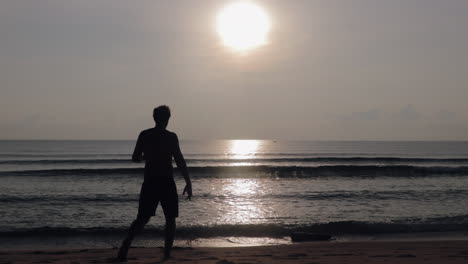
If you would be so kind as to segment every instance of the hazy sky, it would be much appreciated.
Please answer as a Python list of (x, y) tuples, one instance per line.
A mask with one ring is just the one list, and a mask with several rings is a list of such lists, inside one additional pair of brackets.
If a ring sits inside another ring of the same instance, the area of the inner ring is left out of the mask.
[(141, 129), (152, 127), (152, 108), (161, 104), (168, 104), (174, 114), (168, 129), (176, 131), (182, 139), (238, 138), (335, 140), (468, 140), (468, 1), (464, 0), (316, 0), (275, 0), (253, 1), (265, 9), (273, 21), (268, 44), (241, 55), (224, 46), (215, 31), (215, 21), (218, 10), (231, 1), (205, 1), (55, 0), (1, 0), (0, 6), (0, 139), (135, 139)]

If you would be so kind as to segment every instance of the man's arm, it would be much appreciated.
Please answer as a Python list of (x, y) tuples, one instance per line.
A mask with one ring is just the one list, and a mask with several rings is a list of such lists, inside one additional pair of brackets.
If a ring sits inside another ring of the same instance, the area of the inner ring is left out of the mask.
[(184, 187), (183, 196), (186, 192), (188, 196), (187, 199), (191, 201), (192, 193), (192, 187), (190, 178), (186, 164), (185, 160), (182, 153), (180, 149), (179, 142), (178, 138), (176, 134), (174, 134), (175, 139), (173, 156), (177, 166), (181, 172), (181, 173), (185, 180), (186, 184), (185, 189)]
[(143, 159), (143, 147), (142, 136), (142, 132), (141, 132), (138, 137), (137, 141), (132, 157), (132, 161), (135, 162), (141, 162)]

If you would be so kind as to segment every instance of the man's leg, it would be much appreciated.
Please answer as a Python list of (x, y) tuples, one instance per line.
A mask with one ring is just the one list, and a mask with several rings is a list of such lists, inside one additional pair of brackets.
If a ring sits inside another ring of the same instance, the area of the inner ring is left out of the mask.
[(164, 259), (169, 259), (173, 245), (175, 234), (176, 225), (176, 221), (175, 217), (166, 217), (165, 232), (165, 242), (164, 255)]
[(170, 181), (172, 182), (168, 182), (167, 190), (165, 192), (161, 201), (161, 205), (163, 210), (166, 222), (165, 227), (165, 240), (164, 255), (164, 259), (169, 259), (170, 257), (175, 235), (176, 223), (176, 216), (177, 218), (179, 213), (178, 206), (178, 198), (176, 186), (174, 181)]
[(132, 242), (134, 238), (143, 228), (148, 222), (150, 220), (150, 216), (142, 216), (138, 215), (136, 219), (132, 223), (129, 229), (127, 236), (123, 241), (118, 254), (117, 258), (120, 260), (126, 260), (128, 251)]

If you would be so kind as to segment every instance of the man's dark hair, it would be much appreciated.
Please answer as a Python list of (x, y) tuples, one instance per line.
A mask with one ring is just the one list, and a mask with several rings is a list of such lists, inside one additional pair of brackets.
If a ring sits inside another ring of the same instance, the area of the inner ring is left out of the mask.
[(163, 105), (156, 107), (153, 111), (153, 117), (155, 122), (158, 123), (166, 123), (168, 122), (171, 115), (169, 106), (164, 105)]

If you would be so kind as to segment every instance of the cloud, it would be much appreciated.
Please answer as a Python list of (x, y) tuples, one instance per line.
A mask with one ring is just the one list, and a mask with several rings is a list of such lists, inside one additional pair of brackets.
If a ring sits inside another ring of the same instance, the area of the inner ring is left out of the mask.
[(454, 112), (443, 109), (434, 114), (434, 119), (438, 120), (439, 121), (452, 121), (457, 119), (457, 114)]
[(392, 118), (396, 120), (410, 121), (419, 120), (423, 118), (423, 115), (413, 106), (409, 104), (409, 105), (406, 106), (400, 109), (396, 114), (392, 115)]
[(11, 134), (15, 136), (21, 136), (26, 133), (37, 128), (42, 117), (39, 113), (35, 113), (18, 118), (18, 119), (0, 123), (0, 139), (5, 139), (12, 138)]
[(354, 112), (349, 115), (348, 119), (353, 120), (371, 121), (375, 121), (380, 119), (382, 116), (382, 111), (378, 109), (370, 109), (370, 110), (359, 112)]
[[(376, 108), (372, 108), (367, 110), (348, 113), (339, 116), (339, 119), (349, 121), (365, 121), (374, 122), (382, 120), (386, 120), (395, 122), (404, 121), (410, 121), (421, 120), (426, 117), (416, 109), (413, 105), (409, 104), (399, 109), (389, 110), (385, 111), (381, 109)], [(451, 116), (454, 114), (450, 112), (441, 112), (436, 115), (443, 116)]]

